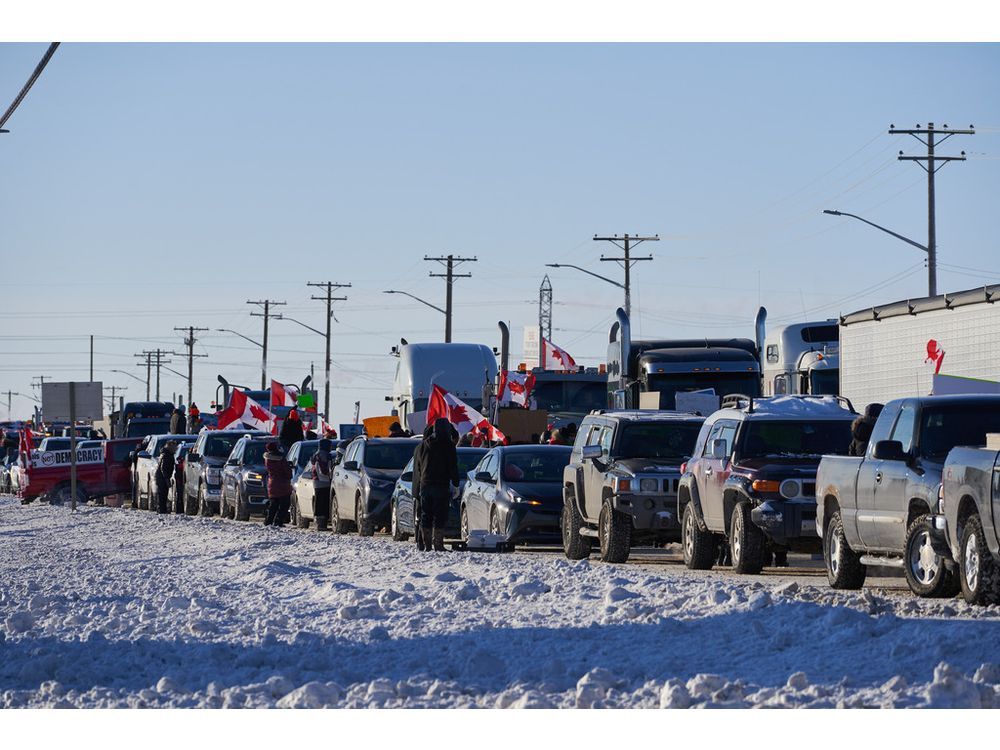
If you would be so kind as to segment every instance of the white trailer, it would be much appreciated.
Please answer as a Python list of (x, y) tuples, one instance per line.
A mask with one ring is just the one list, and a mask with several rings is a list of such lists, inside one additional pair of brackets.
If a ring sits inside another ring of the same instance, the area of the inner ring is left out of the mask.
[(859, 411), (872, 402), (885, 403), (896, 398), (928, 395), (937, 392), (995, 393), (1000, 384), (1000, 284), (965, 291), (892, 303), (855, 312), (840, 318), (840, 345), (841, 395), (849, 399)]

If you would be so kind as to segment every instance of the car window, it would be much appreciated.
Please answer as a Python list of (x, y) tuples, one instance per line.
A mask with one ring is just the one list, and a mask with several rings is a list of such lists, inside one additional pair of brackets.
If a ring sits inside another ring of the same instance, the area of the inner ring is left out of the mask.
[(489, 454), (487, 461), (482, 470), (483, 471), (489, 474), (494, 481), (497, 479), (498, 473), (498, 454), (494, 451)]
[(579, 451), (583, 446), (587, 444), (587, 441), (592, 430), (592, 425), (584, 422), (578, 431), (574, 443), (574, 450)]
[(603, 426), (599, 424), (595, 424), (591, 428), (585, 444), (588, 445), (595, 445), (599, 444), (601, 430)]
[(726, 442), (726, 455), (731, 456), (733, 448), (734, 437), (736, 432), (737, 426), (736, 422), (727, 421), (721, 423), (721, 428), (718, 437)]
[(296, 443), (290, 449), (286, 456), (286, 461), (291, 464), (296, 465), (300, 451), (300, 443)]
[(722, 427), (722, 422), (716, 422), (711, 428), (706, 438), (702, 454), (704, 456), (711, 457), (712, 453), (712, 446), (714, 441), (718, 436)]
[(876, 421), (869, 439), (867, 454), (870, 456), (875, 444), (880, 441), (888, 439), (894, 425), (896, 417), (901, 406), (900, 402), (891, 402), (886, 405)]
[(600, 436), (600, 444), (603, 456), (609, 456), (611, 452), (611, 448), (614, 432), (613, 427), (609, 425), (604, 428)]
[(912, 450), (914, 437), (915, 419), (915, 409), (913, 404), (906, 404), (902, 408), (894, 426), (890, 439), (898, 441), (902, 444), (902, 449), (906, 454)]

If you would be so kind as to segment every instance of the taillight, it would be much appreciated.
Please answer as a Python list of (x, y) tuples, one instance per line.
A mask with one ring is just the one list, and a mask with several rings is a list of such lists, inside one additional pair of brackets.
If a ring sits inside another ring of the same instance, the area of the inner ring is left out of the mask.
[(680, 465), (680, 473), (682, 474), (686, 473), (687, 469), (687, 462), (685, 462)]

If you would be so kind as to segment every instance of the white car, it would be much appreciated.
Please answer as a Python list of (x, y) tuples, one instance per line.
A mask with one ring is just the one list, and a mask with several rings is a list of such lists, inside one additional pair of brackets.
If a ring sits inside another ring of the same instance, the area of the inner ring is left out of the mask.
[(147, 446), (138, 452), (136, 462), (134, 478), (135, 486), (135, 496), (138, 502), (139, 509), (149, 510), (154, 508), (153, 498), (156, 491), (156, 485), (155, 474), (159, 458), (167, 442), (174, 439), (177, 443), (192, 442), (197, 439), (198, 435), (176, 435), (166, 434), (150, 436)]

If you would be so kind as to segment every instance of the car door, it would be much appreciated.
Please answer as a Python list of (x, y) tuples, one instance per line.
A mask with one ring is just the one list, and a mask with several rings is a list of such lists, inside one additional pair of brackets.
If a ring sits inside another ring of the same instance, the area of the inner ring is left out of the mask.
[[(909, 460), (882, 460), (874, 477), (874, 518), (876, 523), (877, 544), (880, 549), (899, 552), (903, 550), (909, 499), (905, 495), (912, 471)], [(894, 425), (889, 440), (899, 441), (906, 456), (913, 456), (917, 423), (916, 403), (911, 401), (904, 404)]]
[(357, 463), (358, 468), (353, 470), (345, 468), (343, 480), (343, 494), (338, 495), (339, 499), (338, 509), (341, 516), (350, 518), (357, 522), (357, 510), (355, 499), (360, 483), (366, 445), (365, 441), (358, 441), (354, 447), (354, 456), (351, 460)]
[(341, 502), (341, 496), (346, 492), (345, 487), (345, 474), (344, 465), (349, 461), (354, 460), (354, 456), (361, 441), (356, 440), (349, 444), (343, 458), (337, 465), (332, 472), (331, 485), (332, 490), (338, 499), (338, 513), (343, 519), (346, 512), (346, 505)]
[(847, 497), (843, 510), (845, 523), (850, 523), (852, 516), (864, 549), (873, 550), (880, 547), (879, 532), (880, 523), (876, 512), (875, 499), (876, 483), (881, 481), (883, 474), (883, 462), (873, 457), (874, 446), (879, 441), (889, 439), (894, 429), (901, 405), (897, 402), (886, 405), (878, 419), (869, 440), (868, 446), (857, 473), (856, 485), (853, 490), (855, 507), (851, 509), (849, 500), (851, 489), (848, 485), (840, 489)]
[(490, 450), (481, 460), (474, 470), (473, 476), (467, 483), (465, 490), (465, 497), (466, 511), (470, 529), (483, 529), (488, 528), (483, 521), (484, 515), (482, 505), (482, 500), (485, 483), (478, 478), (480, 474), (489, 474), (490, 465), (495, 461), (495, 451)]
[(412, 485), (413, 458), (411, 458), (402, 471), (395, 490), (396, 500), (396, 514), (397, 524), (403, 529), (409, 530), (415, 528), (413, 524), (413, 508)]
[[(721, 532), (725, 529), (726, 520), (724, 516), (723, 487), (728, 476), (730, 460), (733, 450), (738, 423), (733, 420), (718, 420), (714, 426), (706, 443), (703, 455), (699, 463), (702, 481), (699, 485), (699, 497), (705, 522), (712, 531)], [(725, 443), (723, 456), (715, 457), (712, 446), (716, 440), (721, 440)]]
[(223, 467), (222, 478), (223, 499), (227, 502), (234, 501), (239, 469), (245, 443), (239, 442), (234, 448)]
[(588, 520), (595, 521), (599, 516), (602, 502), (606, 468), (610, 458), (610, 450), (613, 438), (614, 430), (613, 425), (604, 425), (598, 424), (593, 427), (586, 444), (592, 446), (596, 445), (602, 448), (601, 456), (598, 460), (599, 464), (595, 464), (594, 459), (582, 459), (582, 468), (584, 492), (582, 507)]

